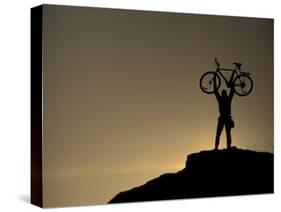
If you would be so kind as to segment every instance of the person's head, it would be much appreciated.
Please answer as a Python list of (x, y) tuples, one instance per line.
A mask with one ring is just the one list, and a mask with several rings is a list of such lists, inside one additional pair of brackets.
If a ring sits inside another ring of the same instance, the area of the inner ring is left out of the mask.
[(227, 97), (227, 92), (224, 88), (221, 93), (222, 95), (222, 97)]

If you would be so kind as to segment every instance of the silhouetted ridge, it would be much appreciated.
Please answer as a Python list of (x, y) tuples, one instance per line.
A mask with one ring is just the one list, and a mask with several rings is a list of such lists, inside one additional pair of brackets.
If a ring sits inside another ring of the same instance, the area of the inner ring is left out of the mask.
[(238, 149), (234, 147), (228, 150), (206, 151), (191, 154), (187, 157), (186, 166), (184, 169), (176, 173), (172, 173), (164, 174), (138, 187), (133, 188), (127, 191), (121, 192), (108, 202), (110, 203), (129, 202), (177, 199), (187, 198), (206, 197), (236, 195), (254, 194), (269, 193), (273, 193), (273, 154), (269, 153)]

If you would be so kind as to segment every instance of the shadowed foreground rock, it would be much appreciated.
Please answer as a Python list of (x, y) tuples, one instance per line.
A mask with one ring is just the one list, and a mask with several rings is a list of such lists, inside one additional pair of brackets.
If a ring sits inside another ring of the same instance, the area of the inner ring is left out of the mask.
[(186, 165), (184, 169), (176, 173), (170, 173), (164, 174), (138, 187), (133, 188), (127, 191), (121, 192), (108, 202), (110, 203), (133, 202), (143, 201), (164, 200), (188, 198), (221, 196), (234, 195), (273, 193), (273, 154), (269, 153), (238, 149), (234, 147), (229, 150), (208, 151), (204, 151), (192, 154), (187, 157)]

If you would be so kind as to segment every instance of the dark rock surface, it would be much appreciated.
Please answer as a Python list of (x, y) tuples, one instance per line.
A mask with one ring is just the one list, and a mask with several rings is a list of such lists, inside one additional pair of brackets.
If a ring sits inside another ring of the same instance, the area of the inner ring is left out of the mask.
[(108, 203), (135, 202), (143, 201), (164, 200), (190, 198), (237, 195), (273, 193), (273, 154), (264, 152), (258, 152), (247, 150), (238, 149), (234, 147), (230, 149), (205, 151), (188, 155), (185, 168), (176, 173), (167, 173), (149, 181), (143, 185), (119, 193)]

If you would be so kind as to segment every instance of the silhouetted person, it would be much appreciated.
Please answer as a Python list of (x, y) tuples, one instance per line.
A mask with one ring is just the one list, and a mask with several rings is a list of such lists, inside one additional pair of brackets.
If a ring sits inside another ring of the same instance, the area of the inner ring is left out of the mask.
[(217, 150), (219, 145), (220, 140), (220, 136), (223, 129), (225, 126), (227, 141), (227, 148), (229, 149), (231, 146), (231, 128), (235, 127), (234, 126), (234, 123), (232, 119), (231, 112), (231, 104), (234, 94), (234, 87), (233, 85), (231, 86), (229, 95), (227, 95), (227, 91), (224, 89), (222, 90), (221, 95), (219, 94), (218, 89), (216, 86), (216, 82), (214, 82), (214, 85), (215, 95), (218, 102), (220, 115), (218, 119), (218, 121), (216, 133), (215, 146), (215, 150)]

